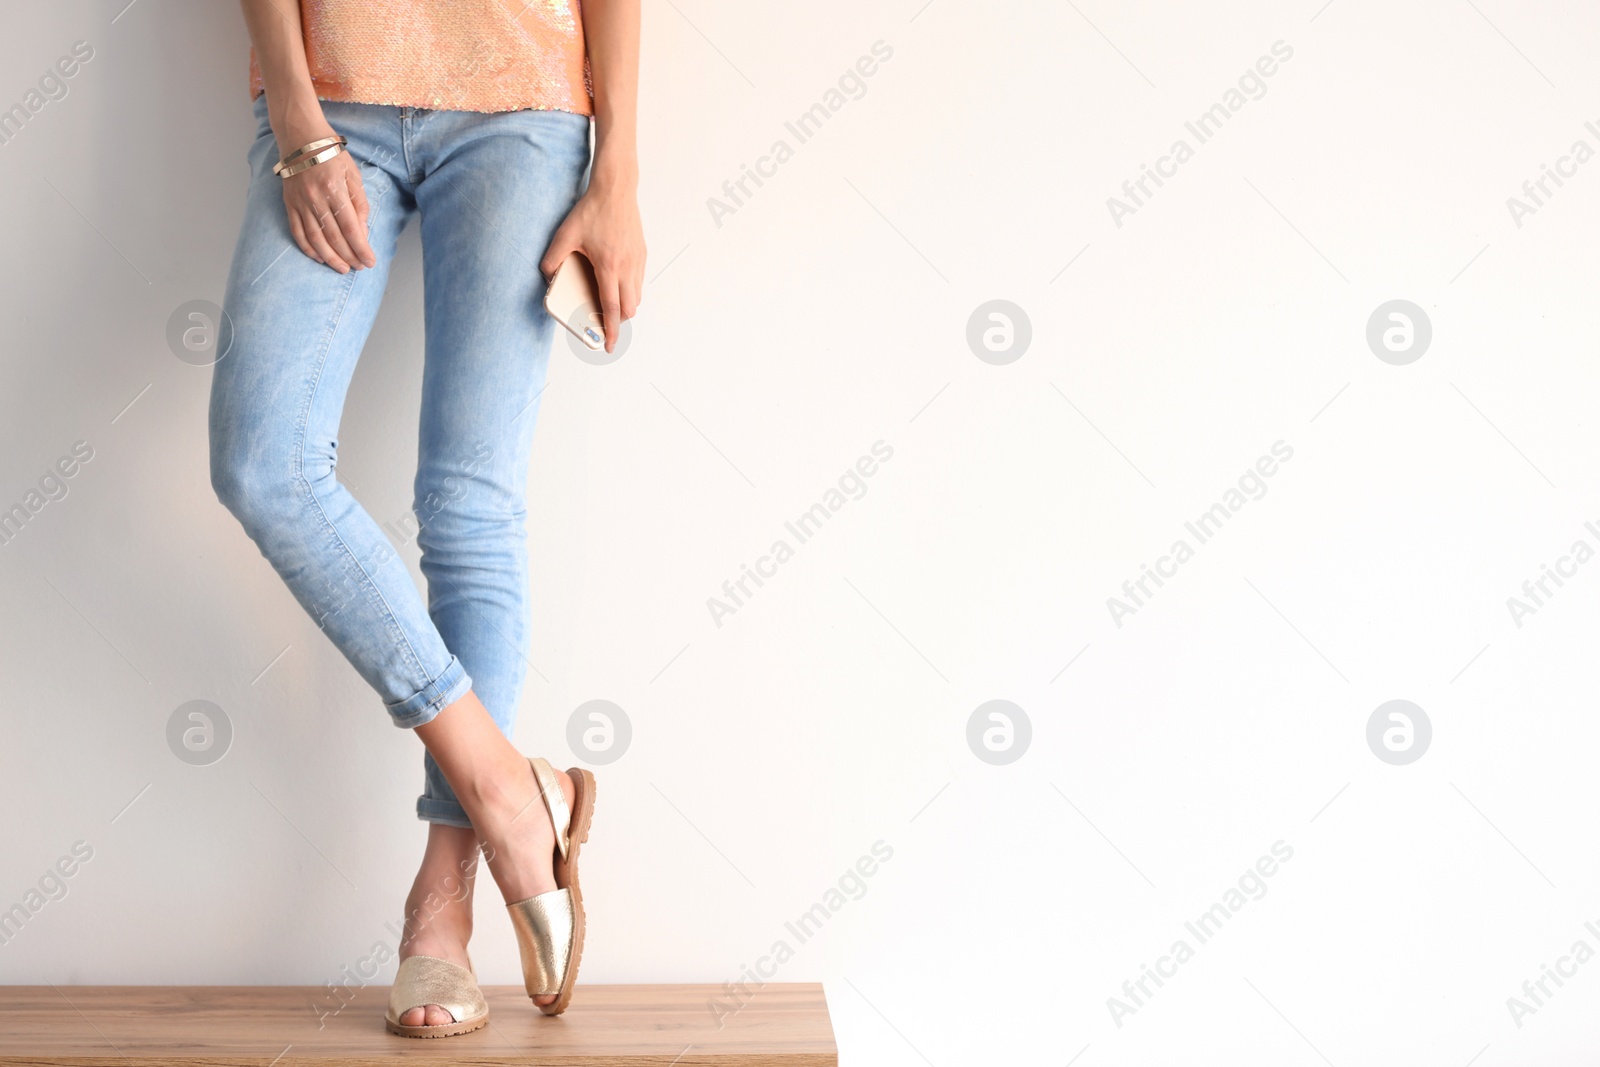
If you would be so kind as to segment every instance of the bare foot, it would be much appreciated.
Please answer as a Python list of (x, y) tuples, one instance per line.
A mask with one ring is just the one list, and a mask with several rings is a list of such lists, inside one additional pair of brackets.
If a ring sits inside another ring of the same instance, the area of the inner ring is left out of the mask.
[[(399, 948), (399, 959), (422, 955), (443, 959), (464, 968), (470, 968), (467, 946), (472, 932), (472, 894), (478, 854), (477, 835), (470, 829), (430, 824), (427, 849), (406, 903), (405, 938)], [(444, 1025), (457, 1021), (444, 1007), (434, 1004), (409, 1008), (398, 1020), (404, 1026)]]
[[(415, 730), (440, 766), (471, 821), (491, 873), (507, 903), (517, 903), (558, 888), (554, 875), (555, 833), (528, 760), (508, 740), (471, 691)], [(570, 812), (578, 790), (570, 774), (557, 772), (556, 778)], [(540, 1006), (555, 1002), (556, 996), (544, 995), (533, 998)]]
[[(524, 758), (513, 782), (503, 785), (504, 792), (483, 820), (483, 853), (488, 866), (507, 903), (515, 903), (559, 888), (555, 878), (556, 837), (548, 809), (540, 794), (531, 768)], [(577, 786), (569, 773), (557, 771), (556, 778), (569, 811), (574, 809)], [(542, 995), (534, 998), (536, 1005), (555, 1003), (556, 995)]]

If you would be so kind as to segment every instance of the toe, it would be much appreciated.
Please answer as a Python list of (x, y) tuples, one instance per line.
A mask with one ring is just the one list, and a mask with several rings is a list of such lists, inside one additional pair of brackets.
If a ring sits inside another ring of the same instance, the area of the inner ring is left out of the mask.
[(542, 995), (532, 998), (535, 1004), (543, 1006), (555, 1003), (558, 998), (556, 995)]
[(399, 1021), (403, 1026), (436, 1026), (447, 1025), (456, 1021), (451, 1013), (439, 1005), (430, 1004), (412, 1008), (401, 1014)]

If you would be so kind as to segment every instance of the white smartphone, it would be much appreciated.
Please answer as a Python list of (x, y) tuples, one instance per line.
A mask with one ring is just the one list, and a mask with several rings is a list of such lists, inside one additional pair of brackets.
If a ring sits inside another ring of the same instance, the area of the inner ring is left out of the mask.
[(600, 350), (604, 347), (605, 337), (597, 284), (592, 265), (581, 252), (573, 252), (563, 261), (550, 281), (544, 300), (545, 308), (554, 319), (592, 350)]

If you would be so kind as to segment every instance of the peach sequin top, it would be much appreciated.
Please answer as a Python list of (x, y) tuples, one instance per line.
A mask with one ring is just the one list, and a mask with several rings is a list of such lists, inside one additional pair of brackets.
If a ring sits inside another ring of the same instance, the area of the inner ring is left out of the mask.
[[(592, 115), (592, 97), (578, 0), (299, 0), (309, 68), (319, 99), (486, 113), (535, 108)], [(252, 99), (265, 91), (253, 50), (249, 66)]]

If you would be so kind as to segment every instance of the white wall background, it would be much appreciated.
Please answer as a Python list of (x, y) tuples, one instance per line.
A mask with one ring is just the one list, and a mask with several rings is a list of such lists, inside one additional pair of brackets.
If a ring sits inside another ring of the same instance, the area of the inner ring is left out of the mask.
[[(1151, 3), (823, 3), (791, 7), (678, 0), (646, 4), (642, 145), (651, 281), (627, 356), (594, 368), (558, 346), (529, 485), (536, 621), (519, 743), (565, 761), (567, 716), (584, 700), (615, 700), (634, 724), (631, 749), (604, 769), (586, 879), (592, 926), (585, 981), (731, 981), (880, 839), (894, 857), (776, 977), (825, 981), (845, 1061), (852, 1064), (1567, 1064), (1599, 1048), (1600, 962), (1586, 963), (1518, 1027), (1505, 1002), (1582, 940), (1600, 950), (1596, 695), (1600, 565), (1587, 565), (1518, 628), (1505, 603), (1597, 521), (1600, 162), (1590, 162), (1518, 228), (1505, 202), (1600, 121), (1599, 17), (1589, 5), (1468, 0)], [(80, 438), (95, 456), (0, 554), (6, 791), (0, 909), (17, 902), (81, 839), (95, 854), (0, 952), (0, 980), (26, 983), (326, 983), (388, 935), (421, 848), (419, 751), (299, 608), (208, 488), (204, 415), (211, 372), (174, 358), (165, 322), (185, 300), (219, 299), (242, 208), (249, 121), (244, 28), (234, 4), (148, 0), (40, 5), (8, 0), (0, 50), (0, 105), (9, 106), (80, 39), (95, 58), (0, 151), (1, 504), (9, 508)], [(421, 361), (420, 248), (411, 230), (345, 413), (341, 473), (380, 522), (408, 511)], [(739, 614), (714, 627), (704, 603), (881, 438), (895, 457)], [(1295, 454), (1225, 529), (1119, 629), (1104, 603), (1280, 439)], [(894, 56), (745, 206), (716, 225), (707, 202), (880, 39)], [(1120, 229), (1105, 203), (1281, 39), (1294, 56)], [(1280, 839), (1294, 858), (1120, 1028), (1106, 1006)], [(168, 716), (194, 698), (223, 707), (235, 734), (221, 762), (190, 767), (168, 751)], [(963, 336), (974, 307), (999, 297), (1026, 309), (1034, 340), (1010, 366), (980, 362)], [(1380, 362), (1363, 337), (1372, 310), (1397, 297), (1426, 309), (1434, 341), (1414, 364)], [(1034, 736), (1021, 760), (995, 768), (967, 748), (967, 717), (996, 697), (1025, 708)], [(1434, 739), (1416, 763), (1392, 767), (1367, 748), (1368, 716), (1399, 697), (1426, 709)], [(486, 981), (515, 982), (517, 953), (488, 882), (473, 954)]]

